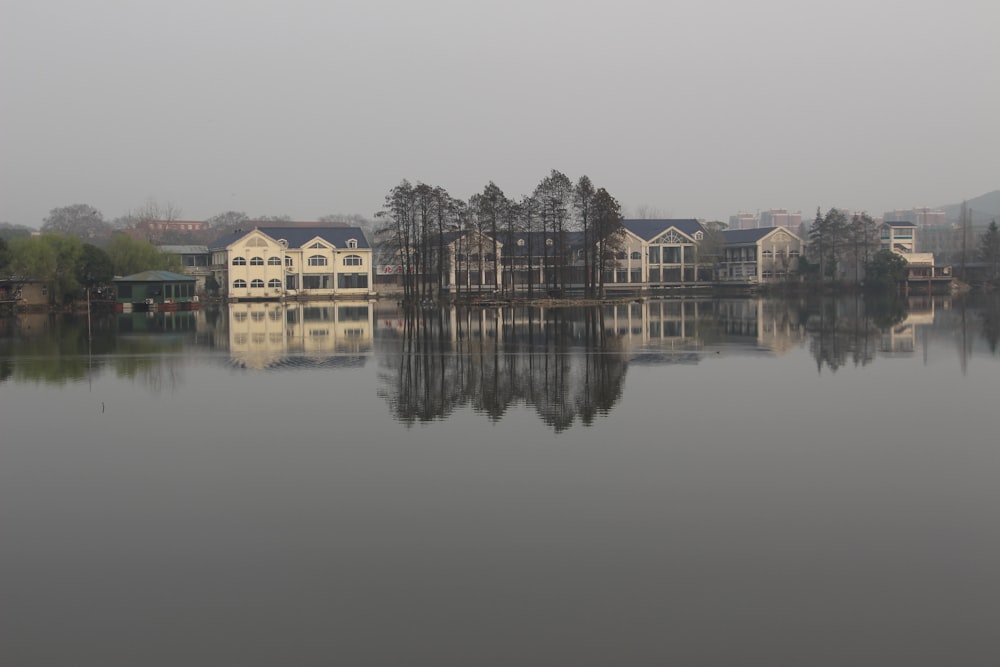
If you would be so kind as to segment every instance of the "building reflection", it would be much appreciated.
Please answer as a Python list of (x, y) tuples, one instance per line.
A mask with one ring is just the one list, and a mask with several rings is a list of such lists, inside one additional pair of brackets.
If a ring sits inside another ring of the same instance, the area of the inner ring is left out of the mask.
[(337, 365), (336, 361), (344, 362), (344, 354), (362, 365), (366, 353), (371, 349), (373, 329), (373, 307), (368, 301), (335, 301), (318, 305), (314, 302), (296, 303), (262, 302), (229, 304), (226, 334), (228, 347), (233, 361), (244, 367), (259, 369), (302, 363)]

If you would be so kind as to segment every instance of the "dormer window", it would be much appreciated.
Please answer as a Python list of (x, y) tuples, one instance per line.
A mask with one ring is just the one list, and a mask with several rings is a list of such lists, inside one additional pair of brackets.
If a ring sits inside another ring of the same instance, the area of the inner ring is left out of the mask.
[(553, 239), (549, 238), (548, 237), (545, 241), (545, 245), (551, 247), (553, 244)]
[(517, 240), (517, 244), (520, 248), (521, 247), (525, 246), (525, 240), (522, 238)]
[(699, 241), (703, 240), (704, 234), (700, 231), (696, 231), (694, 235), (694, 240)]
[(355, 239), (349, 239), (347, 242), (347, 248), (354, 249), (358, 248), (358, 241)]

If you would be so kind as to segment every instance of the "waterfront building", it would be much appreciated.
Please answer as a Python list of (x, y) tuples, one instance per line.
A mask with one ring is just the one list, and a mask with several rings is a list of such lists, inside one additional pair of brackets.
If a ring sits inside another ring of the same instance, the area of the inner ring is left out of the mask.
[(329, 227), (258, 227), (248, 231), (239, 230), (210, 243), (211, 261), (210, 269), (222, 295), (232, 300), (279, 300), (288, 298), (303, 299), (374, 295), (372, 276), (372, 250), (361, 228), (345, 226)]

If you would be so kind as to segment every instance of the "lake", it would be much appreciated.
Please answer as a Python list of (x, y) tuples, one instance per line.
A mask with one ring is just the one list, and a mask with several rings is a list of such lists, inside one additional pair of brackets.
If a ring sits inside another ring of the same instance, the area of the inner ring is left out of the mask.
[(855, 298), (784, 302), (759, 299), (653, 299), (597, 308), (424, 309), (408, 316), (391, 303), (234, 304), (191, 312), (106, 315), (87, 317), (28, 315), (0, 320), (0, 651), (11, 667), (47, 665), (995, 665), (1000, 659), (1000, 437), (1000, 300), (993, 296), (874, 303)]

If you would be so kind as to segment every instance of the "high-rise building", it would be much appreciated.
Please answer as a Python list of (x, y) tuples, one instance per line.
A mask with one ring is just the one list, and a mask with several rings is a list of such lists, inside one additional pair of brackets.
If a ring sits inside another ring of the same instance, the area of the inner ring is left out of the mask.
[(948, 222), (946, 213), (941, 210), (936, 210), (925, 207), (915, 207), (910, 209), (896, 209), (885, 213), (883, 219), (887, 222), (907, 222), (915, 225), (919, 227), (942, 226), (946, 226)]
[(729, 229), (755, 229), (759, 227), (759, 223), (757, 214), (740, 211), (738, 214), (730, 216), (729, 223)]
[(786, 209), (770, 209), (761, 213), (759, 219), (759, 227), (783, 227), (794, 231), (798, 230), (802, 222), (802, 211), (790, 212)]

